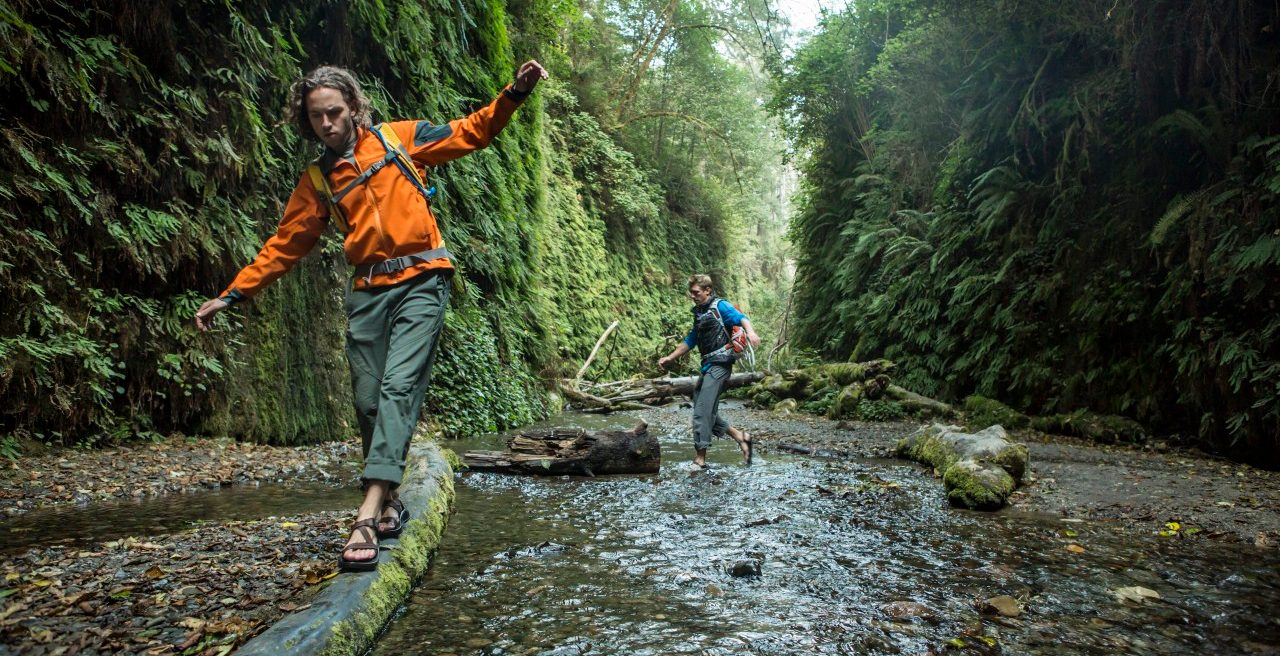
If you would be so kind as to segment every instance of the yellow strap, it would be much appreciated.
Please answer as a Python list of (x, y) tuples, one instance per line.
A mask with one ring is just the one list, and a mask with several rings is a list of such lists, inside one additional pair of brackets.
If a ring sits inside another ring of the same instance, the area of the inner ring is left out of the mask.
[(388, 123), (384, 123), (379, 126), (379, 131), (385, 139), (388, 146), (395, 149), (397, 157), (412, 174), (420, 188), (426, 189), (426, 185), (424, 180), (416, 165), (408, 156), (407, 152), (392, 127)]
[(318, 164), (312, 163), (306, 168), (314, 188), (328, 207), (331, 220), (338, 229), (344, 233), (350, 232), (350, 228), (341, 209), (333, 200), (333, 194), (327, 178), (321, 170)]

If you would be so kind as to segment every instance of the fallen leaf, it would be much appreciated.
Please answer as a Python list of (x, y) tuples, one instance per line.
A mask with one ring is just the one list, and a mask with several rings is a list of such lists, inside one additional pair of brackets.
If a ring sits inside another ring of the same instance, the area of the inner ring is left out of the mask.
[(1155, 599), (1157, 600), (1161, 598), (1158, 592), (1141, 586), (1132, 586), (1115, 589), (1110, 592), (1121, 601), (1128, 601), (1136, 603), (1142, 603), (1150, 599)]
[(281, 524), (281, 528), (290, 529), (297, 528), (301, 525), (296, 522), (286, 521)]
[(166, 574), (163, 570), (157, 566), (154, 565), (145, 571), (145, 576), (150, 579), (156, 579), (161, 578)]
[(1083, 553), (1086, 551), (1084, 547), (1074, 543), (1068, 544), (1065, 548), (1069, 551), (1073, 553)]

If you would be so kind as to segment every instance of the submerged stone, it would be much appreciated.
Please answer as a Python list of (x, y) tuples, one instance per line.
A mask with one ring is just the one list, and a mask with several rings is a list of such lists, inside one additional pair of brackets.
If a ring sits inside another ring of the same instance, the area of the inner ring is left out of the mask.
[(1022, 609), (1021, 605), (1017, 600), (1010, 596), (1006, 595), (1000, 595), (985, 600), (981, 605), (980, 610), (985, 613), (990, 614), (997, 614), (1004, 617), (1017, 617), (1021, 615)]
[(742, 578), (753, 578), (761, 576), (761, 561), (753, 559), (743, 559), (734, 563), (730, 569), (730, 574), (735, 577)]

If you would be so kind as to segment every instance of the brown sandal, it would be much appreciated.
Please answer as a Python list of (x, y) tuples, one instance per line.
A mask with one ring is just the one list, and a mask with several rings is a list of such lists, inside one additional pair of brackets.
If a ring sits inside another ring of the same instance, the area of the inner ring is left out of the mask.
[[(371, 571), (376, 569), (380, 556), (378, 542), (377, 517), (358, 521), (353, 524), (352, 533), (358, 534), (367, 541), (350, 543), (344, 546), (339, 557), (339, 570), (344, 571)], [(352, 550), (365, 550), (372, 549), (376, 553), (372, 559), (358, 560), (348, 559), (345, 554)]]
[[(389, 507), (397, 512), (397, 517), (393, 518), (383, 517), (381, 512), (377, 520), (379, 525), (377, 532), (378, 539), (387, 539), (398, 538), (402, 533), (406, 524), (410, 518), (410, 514), (398, 497), (383, 504), (383, 513)], [(393, 527), (385, 530), (380, 527), (383, 522), (394, 522)]]

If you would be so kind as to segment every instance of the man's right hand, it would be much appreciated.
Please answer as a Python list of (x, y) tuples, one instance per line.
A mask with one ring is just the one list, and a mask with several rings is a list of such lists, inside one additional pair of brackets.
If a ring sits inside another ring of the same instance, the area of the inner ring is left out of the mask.
[(207, 301), (199, 308), (195, 316), (195, 322), (198, 329), (203, 332), (207, 331), (211, 328), (213, 319), (216, 314), (231, 305), (229, 303), (218, 298), (214, 298)]
[(672, 359), (668, 356), (663, 356), (658, 359), (658, 365), (660, 368), (664, 368), (670, 363)]

